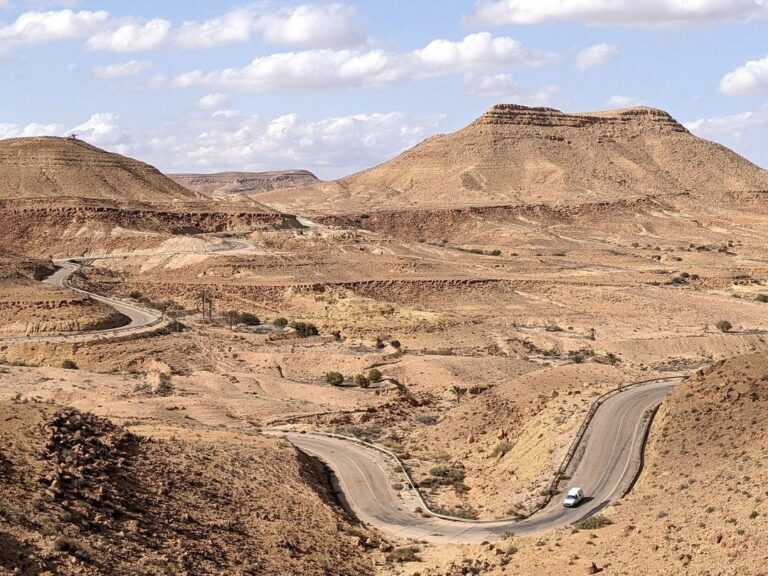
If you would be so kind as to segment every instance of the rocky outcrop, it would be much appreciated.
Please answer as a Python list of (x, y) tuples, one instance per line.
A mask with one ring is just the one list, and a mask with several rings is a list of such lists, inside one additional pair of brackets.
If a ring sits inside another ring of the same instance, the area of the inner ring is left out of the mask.
[(494, 126), (528, 126), (542, 128), (595, 128), (606, 131), (616, 128), (632, 130), (638, 132), (649, 130), (688, 133), (686, 129), (665, 111), (647, 107), (639, 107), (605, 112), (567, 114), (555, 109), (539, 107), (529, 107), (513, 104), (497, 104), (470, 125), (471, 127)]

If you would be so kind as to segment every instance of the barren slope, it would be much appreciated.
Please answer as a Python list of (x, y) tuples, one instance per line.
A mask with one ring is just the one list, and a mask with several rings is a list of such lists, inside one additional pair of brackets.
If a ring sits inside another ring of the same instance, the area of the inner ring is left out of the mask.
[(3, 401), (0, 405), (0, 574), (56, 574), (60, 575), (135, 574), (329, 574), (371, 574), (371, 567), (360, 546), (354, 544), (355, 533), (365, 538), (367, 532), (354, 528), (331, 498), (322, 473), (313, 462), (283, 442), (204, 431), (194, 441), (173, 438), (152, 440), (133, 435), (103, 419), (71, 409), (59, 411), (50, 406)]
[(501, 558), (492, 548), (454, 550), (455, 558), (444, 549), (437, 551), (430, 560), (433, 570), (418, 567), (422, 574), (459, 574), (451, 566), (459, 566), (465, 558), (476, 558), (489, 564), (486, 574), (580, 575), (597, 573), (631, 575), (658, 574), (673, 575), (760, 574), (768, 561), (764, 543), (768, 537), (768, 510), (766, 506), (768, 474), (765, 462), (768, 445), (768, 355), (762, 353), (727, 360), (683, 382), (668, 398), (656, 418), (647, 452), (645, 469), (632, 493), (622, 502), (604, 513), (614, 524), (599, 529), (561, 530), (535, 538), (518, 538), (498, 546), (503, 550), (515, 550)]
[(114, 153), (110, 153), (73, 138), (37, 137), (33, 138), (17, 138), (0, 141), (0, 199), (11, 200), (38, 198), (62, 199), (68, 197), (118, 201), (161, 203), (180, 201), (198, 201), (201, 196), (180, 186), (148, 164)]
[(768, 191), (768, 173), (722, 146), (693, 136), (666, 112), (650, 108), (635, 108), (608, 112), (569, 114), (546, 108), (530, 108), (514, 105), (497, 105), (465, 128), (454, 133), (432, 137), (390, 161), (371, 169), (334, 182), (305, 189), (271, 192), (260, 197), (261, 201), (283, 208), (303, 205), (321, 212), (349, 213), (408, 207), (435, 208), (488, 205), (548, 204), (553, 205), (617, 200), (642, 196), (669, 195), (686, 192), (707, 196), (720, 196), (726, 192)]

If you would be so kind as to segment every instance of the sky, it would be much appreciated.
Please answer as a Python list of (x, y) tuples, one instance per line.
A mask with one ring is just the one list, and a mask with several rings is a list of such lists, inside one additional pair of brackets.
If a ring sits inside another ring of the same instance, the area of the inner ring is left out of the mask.
[(303, 167), (328, 180), (384, 162), (429, 136), (460, 129), (496, 103), (507, 102), (579, 112), (645, 105), (667, 110), (695, 134), (724, 144), (763, 167), (768, 167), (768, 0), (364, 0), (301, 2), (174, 1), (0, 0), (0, 138), (72, 134), (105, 149), (139, 158), (167, 172), (260, 171)]

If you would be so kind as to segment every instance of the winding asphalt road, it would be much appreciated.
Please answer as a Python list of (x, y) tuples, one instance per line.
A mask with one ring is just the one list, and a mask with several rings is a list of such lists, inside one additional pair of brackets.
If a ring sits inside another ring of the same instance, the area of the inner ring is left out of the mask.
[(479, 521), (453, 521), (414, 512), (414, 505), (407, 505), (392, 486), (392, 482), (381, 464), (382, 455), (367, 446), (338, 438), (310, 434), (288, 433), (282, 434), (299, 449), (322, 460), (333, 470), (345, 503), (359, 519), (393, 535), (437, 542), (454, 542), (477, 543), (486, 540), (496, 540), (506, 533), (527, 534), (571, 524), (595, 513), (624, 495), (640, 471), (645, 437), (650, 422), (649, 415), (680, 380), (675, 378), (626, 389), (607, 399), (596, 412), (583, 437), (577, 453), (568, 487), (579, 486), (584, 489), (585, 501), (575, 509), (562, 508), (563, 493), (556, 495), (544, 509), (525, 520)]
[[(381, 463), (381, 454), (369, 447), (343, 439), (311, 434), (281, 433), (296, 447), (323, 460), (333, 469), (346, 504), (361, 520), (394, 535), (438, 542), (478, 542), (497, 539), (506, 533), (527, 534), (571, 524), (595, 513), (624, 495), (640, 471), (645, 438), (650, 422), (648, 416), (680, 379), (669, 379), (627, 389), (607, 399), (595, 413), (581, 441), (572, 470), (565, 471), (572, 477), (568, 485), (583, 487), (586, 499), (577, 509), (565, 509), (561, 504), (564, 494), (557, 494), (543, 510), (522, 521), (504, 520), (487, 522), (450, 520), (416, 512), (405, 503), (394, 489), (388, 475)], [(143, 329), (161, 323), (164, 319), (161, 313), (71, 287), (67, 279), (80, 268), (80, 258), (55, 261), (59, 269), (44, 282), (71, 289), (111, 306), (130, 319), (129, 323), (119, 328), (97, 331), (96, 334)], [(21, 340), (54, 340), (65, 339), (73, 335), (60, 336), (26, 337)]]
[(88, 259), (71, 259), (67, 260), (57, 260), (53, 263), (59, 268), (43, 282), (84, 294), (95, 300), (111, 306), (119, 312), (130, 319), (129, 323), (117, 328), (99, 331), (99, 333), (132, 330), (156, 324), (162, 320), (163, 316), (161, 312), (144, 308), (82, 290), (71, 286), (68, 281), (72, 274), (81, 268), (80, 262)]
[[(66, 288), (112, 307), (128, 318), (129, 322), (120, 327), (97, 330), (65, 333), (65, 334), (37, 336), (0, 336), (0, 341), (21, 342), (27, 341), (44, 342), (58, 342), (109, 336), (117, 333), (121, 335), (141, 333), (147, 330), (155, 330), (170, 322), (161, 312), (97, 294), (73, 287), (69, 283), (69, 278), (87, 261), (109, 258), (136, 257), (141, 254), (127, 253), (121, 254), (97, 255), (54, 260), (57, 270), (42, 282), (59, 287)], [(255, 249), (249, 241), (237, 239), (228, 239), (224, 247), (201, 252), (203, 254), (234, 254)], [(154, 252), (151, 256), (173, 256), (187, 254), (194, 254), (198, 252)]]

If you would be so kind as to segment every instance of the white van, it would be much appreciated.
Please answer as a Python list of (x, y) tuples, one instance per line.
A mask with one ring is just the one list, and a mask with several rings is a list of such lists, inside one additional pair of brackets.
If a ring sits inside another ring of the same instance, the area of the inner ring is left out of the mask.
[(569, 490), (563, 502), (563, 506), (569, 508), (578, 506), (584, 498), (582, 489), (579, 487), (574, 487)]

